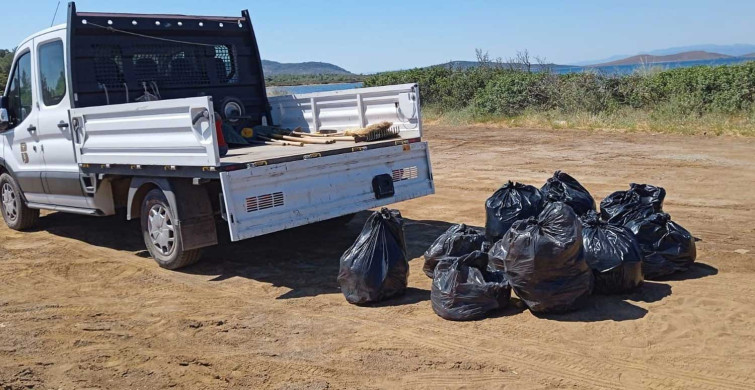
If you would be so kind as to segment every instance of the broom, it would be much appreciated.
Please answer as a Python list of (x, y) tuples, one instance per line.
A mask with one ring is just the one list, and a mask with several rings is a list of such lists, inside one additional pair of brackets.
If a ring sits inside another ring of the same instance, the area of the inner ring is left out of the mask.
[(398, 136), (400, 130), (398, 126), (394, 127), (392, 123), (387, 121), (370, 125), (364, 128), (358, 129), (348, 130), (343, 134), (347, 136), (352, 136), (355, 138), (355, 142), (370, 142), (390, 138)]

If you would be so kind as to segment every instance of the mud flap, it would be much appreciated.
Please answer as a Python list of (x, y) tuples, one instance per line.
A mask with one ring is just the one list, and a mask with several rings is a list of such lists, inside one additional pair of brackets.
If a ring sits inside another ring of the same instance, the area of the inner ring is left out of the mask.
[(176, 201), (176, 206), (184, 249), (188, 250), (201, 248), (216, 245), (218, 241), (214, 215), (207, 190), (201, 186), (196, 186), (187, 181), (180, 180), (172, 183)]

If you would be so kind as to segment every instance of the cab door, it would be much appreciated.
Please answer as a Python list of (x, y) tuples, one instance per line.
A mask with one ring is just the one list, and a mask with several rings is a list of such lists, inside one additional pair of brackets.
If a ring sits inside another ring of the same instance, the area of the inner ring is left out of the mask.
[(8, 97), (8, 110), (10, 126), (2, 135), (5, 139), (5, 154), (6, 164), (18, 183), (28, 203), (49, 203), (44, 187), (42, 177), (45, 167), (42, 145), (38, 131), (38, 98), (36, 88), (32, 87), (38, 82), (34, 70), (35, 56), (32, 39), (18, 46), (5, 95)]
[(66, 67), (65, 29), (61, 28), (38, 37), (34, 41), (38, 80), (38, 128), (37, 133), (42, 144), (46, 169), (41, 178), (50, 203), (56, 205), (80, 208), (89, 208), (88, 198), (84, 193), (79, 170), (74, 151), (73, 135), (68, 113), (71, 105)]

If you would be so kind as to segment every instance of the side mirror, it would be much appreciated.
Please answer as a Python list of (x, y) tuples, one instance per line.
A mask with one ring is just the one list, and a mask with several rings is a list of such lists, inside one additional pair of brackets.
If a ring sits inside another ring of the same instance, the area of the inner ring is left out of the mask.
[(9, 126), (9, 117), (7, 109), (8, 100), (8, 96), (0, 96), (0, 132), (7, 130)]
[(8, 129), (9, 125), (9, 117), (8, 112), (6, 108), (0, 108), (0, 132), (5, 131)]

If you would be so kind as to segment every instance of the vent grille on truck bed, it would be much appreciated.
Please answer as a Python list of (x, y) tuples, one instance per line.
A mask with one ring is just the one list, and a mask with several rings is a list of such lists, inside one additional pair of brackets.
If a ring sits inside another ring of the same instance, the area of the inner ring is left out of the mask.
[(284, 194), (281, 192), (277, 192), (275, 193), (267, 194), (246, 198), (246, 211), (249, 213), (266, 209), (283, 206), (284, 204)]
[(418, 169), (416, 165), (411, 167), (398, 169), (392, 171), (392, 177), (394, 182), (396, 182), (418, 178)]

